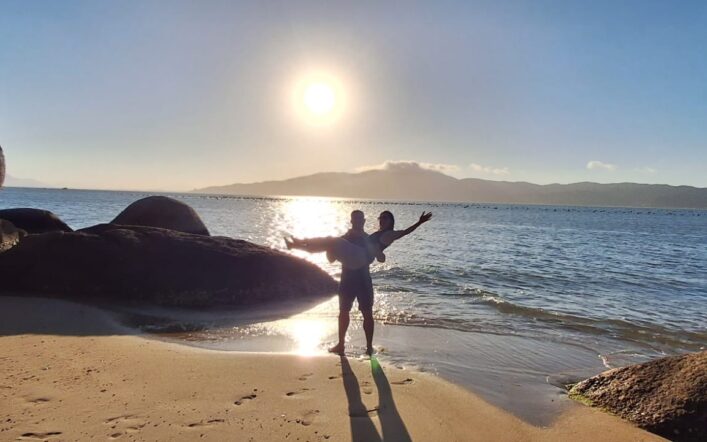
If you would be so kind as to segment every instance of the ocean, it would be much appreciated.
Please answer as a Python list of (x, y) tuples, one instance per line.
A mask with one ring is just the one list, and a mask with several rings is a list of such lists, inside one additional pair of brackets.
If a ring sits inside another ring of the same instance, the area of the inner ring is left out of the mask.
[[(376, 348), (381, 362), (437, 374), (472, 390), (530, 422), (545, 423), (568, 405), (562, 386), (610, 368), (707, 348), (707, 210), (427, 203), (303, 197), (264, 198), (185, 194), (167, 194), (194, 207), (213, 235), (226, 235), (284, 250), (283, 235), (302, 237), (340, 235), (348, 228), (349, 212), (359, 208), (367, 215), (366, 231), (375, 231), (377, 214), (386, 209), (394, 212), (398, 229), (414, 223), (423, 211), (433, 211), (434, 219), (386, 250), (387, 262), (371, 266), (375, 288)], [(136, 312), (144, 319), (133, 324), (158, 338), (227, 351), (290, 352), (306, 356), (322, 354), (336, 339), (337, 301), (334, 297), (310, 309), (279, 312), (274, 308), (246, 311), (225, 310), (194, 312), (158, 308)], [(150, 193), (136, 192), (5, 188), (0, 191), (0, 208), (33, 207), (52, 211), (75, 229), (111, 221), (128, 204)], [(352, 357), (361, 357), (365, 345), (359, 315), (353, 314), (347, 353)], [(327, 262), (323, 254), (312, 255), (297, 251), (296, 255), (310, 260), (338, 279), (340, 268)]]

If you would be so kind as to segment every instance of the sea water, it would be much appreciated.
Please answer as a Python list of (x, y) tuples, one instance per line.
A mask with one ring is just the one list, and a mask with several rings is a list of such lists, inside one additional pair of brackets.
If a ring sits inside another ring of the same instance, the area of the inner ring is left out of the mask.
[[(225, 235), (284, 250), (283, 234), (301, 237), (340, 235), (348, 228), (350, 211), (360, 208), (367, 216), (366, 231), (377, 229), (377, 215), (385, 209), (394, 212), (397, 229), (412, 225), (423, 211), (433, 211), (433, 220), (386, 250), (387, 262), (371, 266), (375, 289), (376, 347), (381, 361), (437, 373), (483, 394), (487, 399), (533, 421), (551, 416), (562, 400), (552, 394), (554, 388), (606, 369), (662, 356), (706, 349), (707, 343), (707, 211), (641, 208), (618, 208), (406, 202), (303, 197), (261, 198), (187, 194), (168, 194), (194, 207), (213, 235)], [(187, 312), (157, 308), (149, 314), (171, 318), (169, 330), (177, 323), (191, 324), (175, 337), (191, 344), (224, 350), (292, 352), (305, 355), (319, 354), (335, 341), (338, 304), (334, 298), (303, 312), (278, 316), (269, 311)], [(51, 210), (75, 229), (110, 221), (128, 204), (150, 194), (137, 192), (4, 188), (0, 193), (0, 208), (31, 207)], [(359, 317), (354, 315), (348, 342), (350, 356), (359, 356), (365, 347)], [(298, 251), (293, 254), (310, 260), (338, 279), (340, 266), (328, 263), (323, 254), (312, 255)], [(143, 325), (144, 329), (159, 333), (166, 322)], [(527, 395), (529, 389), (546, 395)]]

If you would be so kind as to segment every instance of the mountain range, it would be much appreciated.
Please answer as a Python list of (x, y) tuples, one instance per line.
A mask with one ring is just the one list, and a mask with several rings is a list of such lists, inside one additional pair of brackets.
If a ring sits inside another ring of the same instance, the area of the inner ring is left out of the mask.
[(393, 167), (353, 173), (339, 172), (326, 172), (283, 180), (209, 187), (193, 190), (198, 193), (252, 196), (318, 196), (391, 200), (523, 204), (680, 208), (707, 208), (707, 188), (653, 184), (622, 183), (604, 184), (589, 182), (539, 185), (526, 182), (496, 181), (472, 178), (459, 179), (412, 163), (401, 167)]
[(9, 175), (6, 175), (4, 185), (7, 187), (27, 187), (44, 188), (48, 188), (55, 187), (37, 180), (28, 178), (20, 178)]

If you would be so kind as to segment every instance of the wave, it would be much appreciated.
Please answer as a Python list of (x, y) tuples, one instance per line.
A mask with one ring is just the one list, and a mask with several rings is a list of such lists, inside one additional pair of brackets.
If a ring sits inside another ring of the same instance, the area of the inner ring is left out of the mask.
[[(608, 318), (591, 318), (568, 313), (521, 305), (510, 301), (495, 293), (481, 289), (473, 288), (461, 293), (437, 293), (442, 297), (472, 298), (475, 305), (481, 305), (492, 309), (503, 316), (511, 316), (515, 318), (505, 321), (479, 314), (472, 322), (469, 318), (470, 311), (463, 317), (456, 315), (449, 316), (417, 314), (398, 309), (381, 309), (376, 314), (376, 319), (387, 324), (433, 327), (463, 331), (499, 334), (532, 335), (541, 335), (550, 331), (559, 331), (611, 338), (630, 342), (656, 350), (656, 346), (698, 351), (707, 347), (707, 332), (698, 332), (673, 329), (656, 324), (632, 322), (624, 319)], [(428, 310), (436, 309), (435, 303), (430, 303)], [(440, 306), (438, 310), (443, 313), (446, 306)], [(417, 301), (420, 306), (426, 307), (425, 303)], [(519, 325), (518, 319), (524, 322)]]

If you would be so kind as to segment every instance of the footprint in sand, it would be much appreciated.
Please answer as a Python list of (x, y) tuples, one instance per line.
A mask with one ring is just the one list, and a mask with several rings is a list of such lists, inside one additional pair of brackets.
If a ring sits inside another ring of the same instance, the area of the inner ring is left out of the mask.
[(148, 424), (141, 418), (135, 415), (127, 414), (108, 418), (103, 423), (110, 426), (110, 428), (117, 431), (109, 436), (112, 438), (116, 438), (121, 436), (123, 432), (128, 433), (138, 432)]
[(358, 418), (362, 418), (366, 417), (366, 418), (377, 415), (379, 410), (377, 406), (371, 409), (366, 409), (362, 407), (360, 409), (350, 410), (349, 415), (351, 417)]
[(251, 394), (243, 396), (240, 399), (235, 401), (234, 404), (239, 406), (243, 404), (246, 401), (252, 400), (256, 398), (258, 396), (255, 394)]
[(312, 373), (306, 373), (302, 375), (297, 379), (301, 381), (305, 381), (314, 374)]
[(371, 387), (371, 383), (369, 381), (365, 381), (365, 380), (361, 382), (361, 391), (365, 394), (369, 395), (373, 393), (373, 391)]
[(285, 396), (290, 397), (296, 396), (311, 390), (308, 388), (303, 388), (296, 390), (287, 392), (286, 394), (285, 392)]
[(210, 419), (210, 420), (191, 423), (186, 425), (189, 428), (195, 428), (199, 427), (199, 428), (211, 426), (215, 424), (222, 423), (226, 422), (225, 421), (224, 419)]
[(410, 378), (408, 378), (403, 380), (397, 381), (392, 381), (391, 384), (396, 385), (406, 385), (414, 383), (414, 380)]
[(21, 435), (19, 439), (27, 439), (44, 440), (53, 436), (58, 436), (62, 434), (62, 432), (56, 431), (50, 431), (48, 432), (28, 432)]
[(309, 410), (303, 414), (301, 418), (296, 419), (295, 422), (296, 422), (304, 426), (308, 426), (312, 424), (314, 420), (319, 413), (319, 410)]

